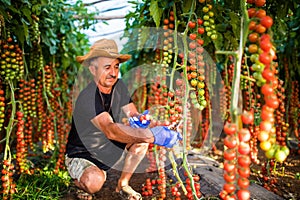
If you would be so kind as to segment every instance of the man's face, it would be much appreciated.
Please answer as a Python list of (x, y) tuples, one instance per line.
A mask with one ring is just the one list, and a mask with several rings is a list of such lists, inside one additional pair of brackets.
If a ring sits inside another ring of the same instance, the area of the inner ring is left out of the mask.
[(97, 82), (101, 89), (103, 87), (107, 89), (111, 89), (112, 87), (116, 82), (118, 78), (119, 70), (119, 60), (114, 58), (100, 57), (94, 61), (90, 67), (91, 72), (94, 76), (95, 81)]

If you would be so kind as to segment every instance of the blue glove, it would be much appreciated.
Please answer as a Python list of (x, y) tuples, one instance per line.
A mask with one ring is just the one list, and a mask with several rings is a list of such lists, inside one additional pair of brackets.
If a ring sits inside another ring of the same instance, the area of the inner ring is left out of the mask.
[(131, 127), (136, 128), (147, 128), (149, 125), (150, 124), (150, 120), (149, 116), (147, 116), (149, 112), (148, 110), (145, 110), (143, 113), (137, 116), (131, 117), (128, 119)]
[(154, 137), (154, 141), (153, 144), (155, 144), (169, 148), (173, 147), (177, 142), (178, 140), (182, 140), (182, 138), (181, 134), (175, 131), (171, 130), (164, 126), (158, 126), (149, 129), (152, 131)]

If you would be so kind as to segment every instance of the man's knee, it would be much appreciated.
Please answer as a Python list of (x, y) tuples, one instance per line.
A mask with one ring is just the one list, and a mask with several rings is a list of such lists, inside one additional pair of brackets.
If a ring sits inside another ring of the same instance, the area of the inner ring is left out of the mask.
[(80, 183), (85, 190), (86, 191), (91, 194), (98, 192), (102, 187), (106, 179), (106, 172), (103, 171), (94, 166), (87, 168), (82, 175), (81, 180), (80, 178)]

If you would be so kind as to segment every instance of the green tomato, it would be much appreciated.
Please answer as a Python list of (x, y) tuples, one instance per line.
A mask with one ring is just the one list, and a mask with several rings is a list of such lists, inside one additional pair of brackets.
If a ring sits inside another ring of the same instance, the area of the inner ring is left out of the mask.
[(286, 153), (283, 151), (279, 149), (278, 149), (275, 154), (275, 160), (282, 163), (287, 157)]

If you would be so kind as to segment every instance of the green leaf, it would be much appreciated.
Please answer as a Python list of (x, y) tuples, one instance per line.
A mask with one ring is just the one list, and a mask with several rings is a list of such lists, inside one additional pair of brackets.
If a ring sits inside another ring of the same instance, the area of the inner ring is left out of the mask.
[(229, 13), (230, 19), (230, 20), (233, 32), (236, 38), (239, 38), (240, 32), (240, 20), (236, 13), (232, 12)]
[(1, 2), (9, 6), (11, 5), (11, 0), (1, 0)]
[[(228, 43), (234, 48), (232, 49), (237, 49), (239, 44), (238, 43), (237, 39), (235, 39), (237, 38), (233, 36), (231, 32), (228, 32), (224, 33), (224, 35), (226, 43), (227, 45)], [(225, 44), (224, 46), (226, 46)]]
[(216, 40), (212, 40), (216, 49), (217, 50), (221, 50), (224, 44), (223, 37), (224, 36), (220, 33), (217, 33), (217, 39)]
[(21, 10), (21, 11), (28, 20), (30, 22), (32, 22), (31, 12), (29, 8), (27, 7), (23, 7)]
[(184, 13), (188, 13), (190, 10), (192, 6), (193, 0), (185, 0), (183, 4), (182, 3), (183, 7), (182, 8)]
[(141, 31), (138, 38), (138, 45), (137, 49), (140, 51), (142, 48), (143, 50), (144, 45), (146, 42), (148, 38), (149, 32), (149, 28), (145, 27), (141, 27)]
[(150, 6), (149, 11), (150, 9), (150, 14), (152, 17), (156, 25), (156, 27), (159, 27), (160, 25), (161, 18), (163, 11), (161, 8), (159, 8), (157, 0), (151, 0)]

